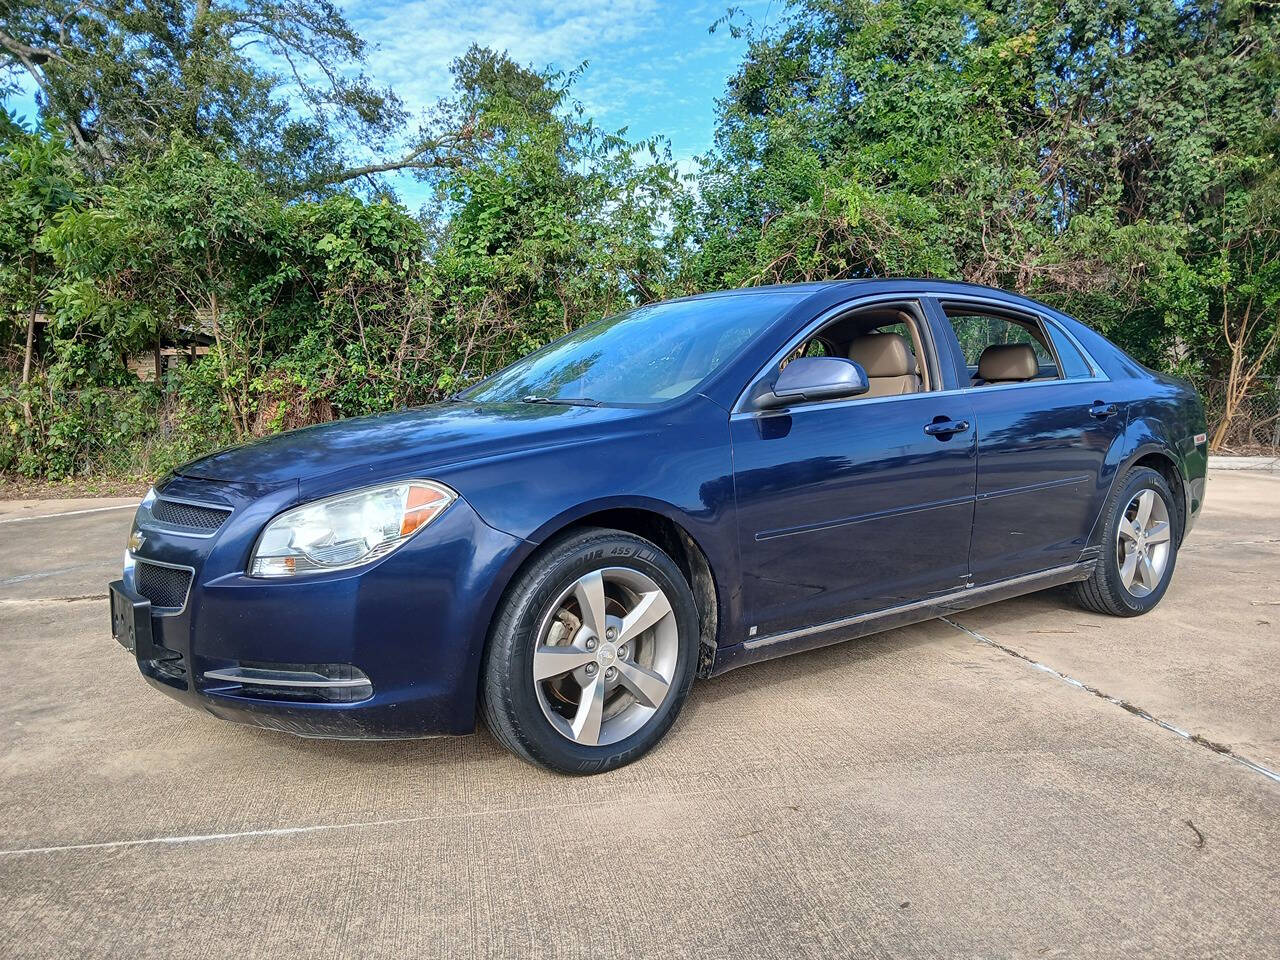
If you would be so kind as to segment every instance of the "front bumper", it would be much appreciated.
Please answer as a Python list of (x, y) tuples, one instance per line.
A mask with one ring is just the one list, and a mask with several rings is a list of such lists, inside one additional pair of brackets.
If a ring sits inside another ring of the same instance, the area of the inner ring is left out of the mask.
[[(273, 488), (175, 477), (158, 490), (161, 497), (230, 507), (228, 518), (213, 536), (168, 528), (143, 508), (137, 522), (144, 541), (126, 558), (124, 577), (112, 587), (118, 603), (143, 604), (138, 635), (149, 634), (134, 652), (141, 673), (153, 686), (175, 699), (222, 718), (306, 736), (378, 739), (469, 733), (474, 729), (480, 656), (500, 585), (520, 554), (523, 541), (487, 526), (461, 498), (406, 545), (366, 567), (286, 580), (249, 578), (244, 573), (254, 541), (268, 519), (297, 501), (296, 483)], [(192, 572), (189, 591), (181, 607), (153, 608), (139, 590), (139, 565), (149, 563)], [(314, 689), (270, 683), (270, 679), (317, 676)]]

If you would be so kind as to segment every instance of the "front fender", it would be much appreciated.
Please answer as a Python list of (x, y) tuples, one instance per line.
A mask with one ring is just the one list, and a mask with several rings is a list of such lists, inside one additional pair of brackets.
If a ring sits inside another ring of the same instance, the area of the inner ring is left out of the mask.
[(734, 621), (740, 608), (740, 575), (733, 479), (727, 412), (706, 398), (693, 398), (690, 402), (627, 421), (627, 428), (584, 438), (573, 445), (526, 449), (504, 458), (460, 463), (432, 472), (432, 477), (455, 488), (487, 524), (522, 541), (491, 593), (495, 607), (512, 578), (537, 547), (562, 530), (593, 516), (613, 511), (638, 511), (663, 518), (681, 528), (705, 556), (717, 584), (722, 624)]

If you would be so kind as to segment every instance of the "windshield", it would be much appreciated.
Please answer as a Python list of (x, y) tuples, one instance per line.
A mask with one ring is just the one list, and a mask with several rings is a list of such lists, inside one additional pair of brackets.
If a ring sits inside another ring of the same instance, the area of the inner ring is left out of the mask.
[(598, 403), (656, 403), (686, 395), (801, 298), (799, 294), (759, 293), (650, 304), (588, 325), (509, 366), (460, 395), (472, 402), (493, 402), (565, 400)]

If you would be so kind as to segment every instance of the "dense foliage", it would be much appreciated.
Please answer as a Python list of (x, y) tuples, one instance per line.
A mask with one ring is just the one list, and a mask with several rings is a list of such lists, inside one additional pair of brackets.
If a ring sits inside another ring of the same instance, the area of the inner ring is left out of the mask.
[[(775, 27), (761, 31), (732, 13), (716, 27), (746, 34), (748, 49), (721, 102), (715, 145), (692, 180), (679, 181), (660, 142), (637, 144), (595, 126), (572, 97), (573, 78), (539, 72), (477, 48), (454, 63), (455, 90), (412, 129), (397, 99), (360, 76), (364, 45), (327, 0), (67, 3), (0, 1), (0, 88), (21, 72), (39, 86), (41, 127), (0, 118), (0, 471), (36, 476), (154, 474), (212, 447), (286, 427), (433, 400), (585, 321), (639, 302), (720, 286), (879, 275), (956, 277), (1021, 290), (1082, 316), (1148, 363), (1190, 375), (1207, 395), (1218, 444), (1271, 442), (1275, 422), (1280, 272), (1277, 164), (1280, 29), (1273, 4), (1127, 0), (1103, 4), (1034, 0), (795, 0)], [(435, 201), (414, 217), (378, 177), (389, 170), (410, 170), (433, 186)], [(129, 364), (160, 367), (160, 347), (195, 339), (212, 345), (170, 362), (159, 381), (142, 382)]]
[(1273, 4), (1188, 0), (1080, 0), (811, 0), (793, 5), (780, 28), (755, 38), (730, 87), (689, 230), (695, 252), (684, 266), (691, 287), (897, 273), (960, 278), (1026, 292), (1082, 316), (1152, 366), (1176, 369), (1215, 391), (1220, 445), (1242, 400), (1274, 382), (1280, 270), (1277, 167), (1280, 30)]

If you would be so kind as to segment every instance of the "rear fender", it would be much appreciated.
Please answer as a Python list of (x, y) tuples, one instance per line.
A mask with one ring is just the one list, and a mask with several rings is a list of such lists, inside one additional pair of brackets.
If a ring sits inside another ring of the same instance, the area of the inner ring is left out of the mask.
[(1107, 493), (1088, 542), (1093, 545), (1099, 544), (1106, 521), (1106, 509), (1117, 486), (1135, 463), (1151, 454), (1158, 454), (1171, 463), (1181, 481), (1175, 493), (1181, 496), (1184, 535), (1188, 525), (1187, 520), (1194, 514), (1191, 493), (1192, 485), (1187, 463), (1172, 435), (1167, 420), (1143, 412), (1131, 412), (1124, 431), (1117, 437), (1108, 453), (1105, 467), (1112, 472)]

